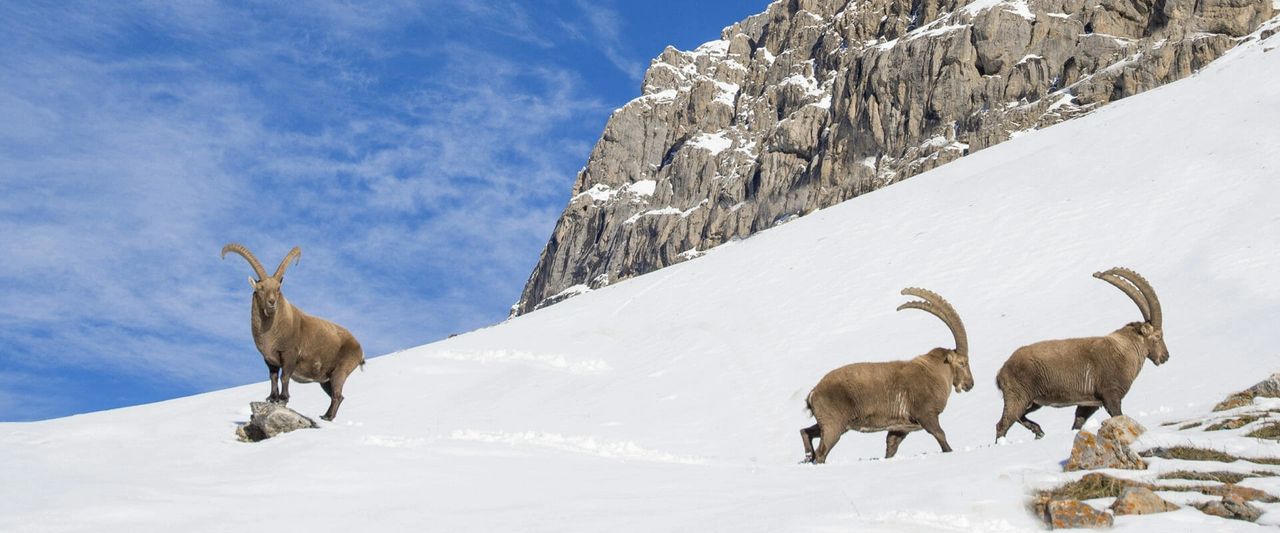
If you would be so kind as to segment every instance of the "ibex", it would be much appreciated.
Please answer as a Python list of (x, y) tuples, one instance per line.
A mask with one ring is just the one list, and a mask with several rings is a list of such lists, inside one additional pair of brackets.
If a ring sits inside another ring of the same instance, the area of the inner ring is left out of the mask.
[[(923, 429), (935, 437), (943, 452), (952, 451), (937, 418), (945, 408), (952, 388), (958, 393), (973, 389), (974, 383), (969, 364), (967, 336), (963, 325), (954, 309), (945, 299), (933, 292), (917, 288), (902, 289), (902, 294), (924, 299), (903, 304), (896, 309), (919, 309), (937, 316), (949, 327), (956, 345), (955, 349), (936, 348), (911, 360), (876, 363), (858, 363), (845, 366), (827, 373), (809, 394), (806, 403), (818, 423), (801, 430), (805, 451), (805, 462), (824, 463), (831, 450), (846, 431), (874, 432), (888, 431), (885, 458), (894, 457), (901, 442), (909, 432)], [(815, 453), (813, 439), (819, 437), (820, 441)]]
[(1144, 321), (1130, 323), (1106, 336), (1045, 341), (1018, 348), (998, 371), (997, 385), (1005, 397), (1003, 414), (996, 427), (997, 441), (1005, 435), (1015, 420), (1034, 433), (1039, 440), (1044, 434), (1040, 426), (1025, 416), (1043, 406), (1059, 407), (1076, 406), (1075, 418), (1072, 428), (1078, 430), (1102, 406), (1110, 416), (1122, 415), (1121, 402), (1148, 358), (1157, 366), (1169, 360), (1169, 353), (1163, 338), (1161, 305), (1151, 285), (1140, 274), (1125, 268), (1115, 268), (1092, 275), (1119, 288), (1138, 306)]
[(306, 314), (286, 300), (280, 289), (285, 271), (291, 262), (296, 262), (302, 251), (295, 246), (281, 262), (274, 275), (269, 276), (254, 255), (242, 245), (231, 243), (222, 248), (222, 258), (228, 253), (237, 253), (248, 261), (259, 279), (248, 278), (253, 290), (251, 327), (255, 343), (269, 369), (271, 388), (267, 401), (288, 404), (290, 380), (301, 382), (319, 382), (331, 399), (328, 411), (320, 418), (330, 421), (334, 419), (343, 400), (343, 388), (346, 380), (355, 367), (364, 365), (363, 351), (355, 337), (346, 329), (329, 321)]

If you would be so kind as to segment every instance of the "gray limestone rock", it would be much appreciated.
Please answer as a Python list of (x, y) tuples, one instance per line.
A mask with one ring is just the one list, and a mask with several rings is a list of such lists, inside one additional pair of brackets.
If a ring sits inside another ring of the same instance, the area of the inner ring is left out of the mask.
[(248, 442), (255, 442), (274, 437), (278, 435), (300, 429), (317, 428), (318, 424), (313, 420), (281, 404), (266, 402), (251, 402), (250, 406), (252, 413), (250, 421), (237, 427), (236, 434), (240, 440)]
[(1280, 373), (1274, 373), (1266, 379), (1256, 384), (1249, 388), (1231, 395), (1215, 406), (1214, 411), (1222, 411), (1252, 404), (1255, 398), (1261, 397), (1268, 398), (1280, 398)]
[(1245, 390), (1245, 392), (1251, 393), (1254, 397), (1280, 398), (1280, 373), (1274, 373), (1266, 379)]
[(584, 292), (692, 258), (711, 248), (910, 177), (1017, 135), (1085, 114), (1108, 103), (1187, 76), (1218, 57), (1274, 15), (1272, 0), (941, 0), (921, 3), (898, 0), (792, 0), (772, 2), (763, 12), (722, 30), (721, 38), (687, 52), (668, 47), (651, 64), (643, 80), (642, 95), (614, 112), (574, 185), (571, 197), (512, 314), (521, 314)]
[(1239, 497), (1232, 495), (1227, 495), (1220, 500), (1194, 505), (1204, 513), (1225, 518), (1253, 522), (1262, 516), (1261, 510)]

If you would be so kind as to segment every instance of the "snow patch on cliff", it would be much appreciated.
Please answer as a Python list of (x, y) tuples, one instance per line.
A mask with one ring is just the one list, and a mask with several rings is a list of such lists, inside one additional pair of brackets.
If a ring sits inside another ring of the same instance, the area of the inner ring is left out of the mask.
[(709, 151), (713, 155), (717, 155), (726, 150), (732, 147), (733, 140), (728, 137), (724, 131), (720, 131), (712, 134), (704, 133), (697, 135), (688, 141), (688, 145), (697, 148), (703, 149)]

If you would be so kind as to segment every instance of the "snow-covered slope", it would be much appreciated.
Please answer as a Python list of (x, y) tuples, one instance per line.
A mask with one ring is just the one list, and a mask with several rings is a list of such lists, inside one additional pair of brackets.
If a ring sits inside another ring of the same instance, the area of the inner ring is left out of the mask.
[[(1015, 426), (1008, 446), (991, 446), (1001, 403), (992, 378), (1005, 357), (1019, 345), (1046, 338), (1103, 334), (1140, 315), (1127, 297), (1089, 274), (1114, 265), (1131, 266), (1151, 279), (1163, 303), (1170, 363), (1145, 369), (1125, 402), (1126, 411), (1148, 425), (1202, 413), (1223, 396), (1280, 368), (1280, 210), (1280, 51), (1280, 36), (1237, 49), (1195, 77), (1117, 103), (1088, 117), (1040, 131), (683, 263), (484, 330), (375, 360), (352, 378), (338, 422), (257, 444), (236, 443), (231, 432), (268, 388), (261, 384), (150, 405), (36, 423), (0, 424), (0, 531), (362, 531), (900, 531), (904, 530), (1003, 531), (1039, 529), (1023, 505), (1029, 488), (1054, 480), (1071, 438), (1069, 411), (1045, 409), (1033, 415), (1050, 433), (1042, 442)], [(969, 329), (976, 389), (952, 397), (942, 421), (956, 452), (944, 456), (923, 432), (908, 436), (896, 460), (882, 461), (884, 435), (847, 435), (824, 467), (801, 466), (800, 428), (811, 423), (803, 408), (803, 395), (826, 371), (848, 362), (905, 358), (951, 342), (946, 327), (925, 312), (894, 312), (902, 286), (933, 288), (954, 303)], [(1116, 521), (1124, 530), (1251, 529), (1258, 526), (1182, 512)], [(327, 404), (319, 386), (298, 385), (291, 406), (314, 416)], [(243, 357), (258, 358), (247, 338)]]

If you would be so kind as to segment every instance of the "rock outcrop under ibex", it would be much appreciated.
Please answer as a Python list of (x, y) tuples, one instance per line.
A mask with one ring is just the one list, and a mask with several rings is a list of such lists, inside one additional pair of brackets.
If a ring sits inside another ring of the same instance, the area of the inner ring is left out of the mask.
[(1132, 418), (1122, 415), (1106, 419), (1096, 435), (1086, 430), (1079, 431), (1074, 440), (1070, 456), (1063, 469), (1067, 471), (1092, 470), (1104, 468), (1123, 469), (1145, 469), (1147, 466), (1144, 460), (1129, 447), (1134, 441), (1146, 431), (1144, 427)]
[(256, 442), (274, 437), (281, 434), (301, 429), (317, 428), (318, 424), (313, 420), (281, 404), (268, 402), (251, 402), (250, 406), (252, 414), (249, 422), (239, 425), (236, 430), (236, 435), (239, 440), (246, 442)]
[(1216, 58), (1273, 15), (1272, 0), (782, 0), (770, 4), (765, 12), (724, 29), (720, 38), (688, 52), (668, 48), (649, 66), (640, 97), (614, 112), (574, 186), (570, 200), (512, 312), (519, 315), (573, 295), (698, 256), (707, 249), (893, 183), (1032, 130), (1084, 114), (1104, 104), (1185, 77)]

